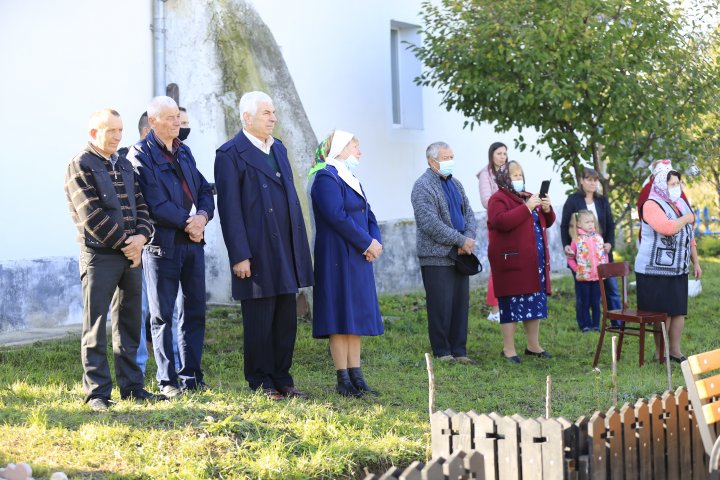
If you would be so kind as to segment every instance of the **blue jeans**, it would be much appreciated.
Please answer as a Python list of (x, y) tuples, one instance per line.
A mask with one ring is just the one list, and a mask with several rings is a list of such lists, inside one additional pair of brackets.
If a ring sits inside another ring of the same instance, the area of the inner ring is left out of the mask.
[[(141, 326), (140, 341), (137, 354), (137, 362), (144, 376), (147, 362), (149, 354), (147, 347), (147, 338), (146, 327), (150, 322), (150, 316), (148, 303), (146, 283), (144, 275), (142, 277), (142, 298), (141, 321)], [(179, 356), (177, 344), (178, 313), (183, 301), (182, 290), (180, 287), (176, 301), (176, 305), (173, 312), (172, 324), (173, 342), (173, 348), (175, 356), (175, 364), (176, 370), (180, 371), (180, 365)]]
[(600, 286), (599, 281), (579, 281), (575, 280), (576, 304), (576, 320), (579, 328), (584, 331), (591, 329), (599, 329), (599, 324), (601, 315), (600, 298)]
[[(606, 300), (609, 310), (620, 310), (622, 307), (621, 299), (618, 287), (616, 278), (608, 278), (604, 280), (604, 284), (606, 296)], [(610, 324), (615, 327), (619, 327), (622, 322), (614, 320)]]
[[(604, 280), (604, 284), (608, 309), (613, 310), (618, 310), (622, 308), (621, 298), (617, 284), (617, 280), (614, 278), (608, 278)], [(576, 287), (575, 291), (576, 295), (576, 307), (581, 301), (578, 295), (578, 291)], [(617, 327), (621, 325), (621, 322), (612, 320), (611, 323), (612, 326)], [(575, 280), (575, 272), (572, 272), (573, 277)]]
[[(158, 255), (147, 249), (143, 252), (144, 273), (147, 284), (147, 294), (153, 341), (154, 354), (157, 366), (157, 380), (160, 388), (168, 385), (187, 389), (193, 389), (203, 384), (203, 373), (201, 369), (201, 362), (205, 332), (206, 308), (205, 267), (203, 246), (196, 243), (181, 244), (175, 245), (173, 258)], [(173, 341), (172, 331), (173, 315), (179, 288), (183, 290), (183, 301), (178, 310), (178, 331), (177, 342)], [(177, 343), (180, 371), (175, 370), (176, 360), (173, 343)]]

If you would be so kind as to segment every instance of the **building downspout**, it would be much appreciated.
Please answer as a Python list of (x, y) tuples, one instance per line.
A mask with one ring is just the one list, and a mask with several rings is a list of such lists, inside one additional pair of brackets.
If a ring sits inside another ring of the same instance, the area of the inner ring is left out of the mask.
[(164, 4), (166, 0), (154, 0), (153, 5), (153, 22), (150, 29), (153, 33), (153, 40), (154, 62), (153, 66), (154, 90), (154, 96), (166, 95), (166, 85), (165, 74), (166, 70), (165, 51), (165, 19)]

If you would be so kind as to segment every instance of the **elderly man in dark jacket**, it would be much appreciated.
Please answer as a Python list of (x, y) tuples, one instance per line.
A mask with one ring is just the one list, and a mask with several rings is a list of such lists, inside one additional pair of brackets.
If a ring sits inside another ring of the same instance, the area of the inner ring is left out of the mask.
[(443, 142), (436, 142), (427, 147), (426, 156), (429, 167), (415, 183), (411, 195), (417, 230), (417, 250), (426, 297), (429, 336), (433, 354), (443, 361), (456, 361), (462, 363), (474, 363), (467, 355), (466, 346), (469, 303), (469, 277), (460, 273), (455, 269), (454, 262), (448, 255), (452, 249), (461, 255), (473, 253), (477, 222), (461, 183), (453, 177), (454, 155), (449, 145)]
[(272, 98), (261, 92), (249, 92), (242, 96), (239, 105), (243, 127), (242, 131), (216, 151), (215, 174), (220, 220), (233, 274), (232, 285), (233, 297), (241, 301), (244, 330), (244, 374), (251, 389), (262, 389), (270, 399), (279, 400), (288, 397), (306, 397), (295, 386), (290, 372), (297, 328), (296, 295), (300, 287), (312, 286), (313, 280), (312, 265), (305, 225), (286, 149), (282, 143), (271, 136), (276, 120)]
[(130, 162), (116, 154), (122, 135), (122, 120), (115, 110), (106, 109), (92, 114), (89, 126), (90, 141), (86, 148), (69, 162), (65, 178), (65, 189), (72, 217), (78, 231), (78, 240), (81, 246), (79, 265), (84, 309), (81, 348), (83, 368), (83, 382), (87, 403), (93, 410), (102, 411), (109, 409), (112, 381), (106, 353), (106, 324), (108, 309), (112, 306), (111, 316), (113, 337), (114, 366), (122, 398), (133, 398), (140, 401), (164, 399), (148, 392), (143, 388), (144, 378), (135, 358), (140, 336), (141, 286), (141, 251), (153, 232), (145, 202)]
[[(147, 136), (132, 147), (127, 154), (139, 173), (140, 185), (148, 205), (151, 218), (155, 225), (155, 233), (143, 253), (144, 272), (147, 288), (154, 352), (157, 365), (157, 379), (162, 393), (171, 398), (180, 395), (183, 391), (205, 388), (201, 362), (205, 334), (206, 304), (204, 245), (204, 228), (215, 212), (212, 188), (198, 170), (190, 149), (179, 140), (180, 112), (174, 100), (161, 95), (153, 99), (148, 109), (148, 117), (151, 129)], [(180, 284), (183, 292), (184, 302), (179, 306), (178, 351), (180, 358), (180, 372), (176, 371), (172, 331), (173, 311)]]

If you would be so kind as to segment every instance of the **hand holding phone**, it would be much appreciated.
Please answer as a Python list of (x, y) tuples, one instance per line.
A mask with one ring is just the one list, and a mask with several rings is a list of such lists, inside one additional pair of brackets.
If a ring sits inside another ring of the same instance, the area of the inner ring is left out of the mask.
[(549, 189), (550, 184), (550, 180), (544, 180), (541, 184), (539, 195), (540, 198), (544, 198), (547, 196)]

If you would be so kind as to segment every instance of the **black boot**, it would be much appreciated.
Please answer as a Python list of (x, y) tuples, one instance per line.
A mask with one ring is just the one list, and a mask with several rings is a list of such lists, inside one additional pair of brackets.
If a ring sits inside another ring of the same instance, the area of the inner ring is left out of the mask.
[(350, 379), (347, 369), (336, 370), (337, 382), (336, 391), (343, 396), (350, 397), (361, 397), (362, 393), (356, 389)]
[(368, 392), (378, 396), (379, 392), (369, 387), (364, 378), (360, 366), (355, 368), (349, 368), (348, 370), (350, 379), (353, 385), (358, 391), (363, 392)]

